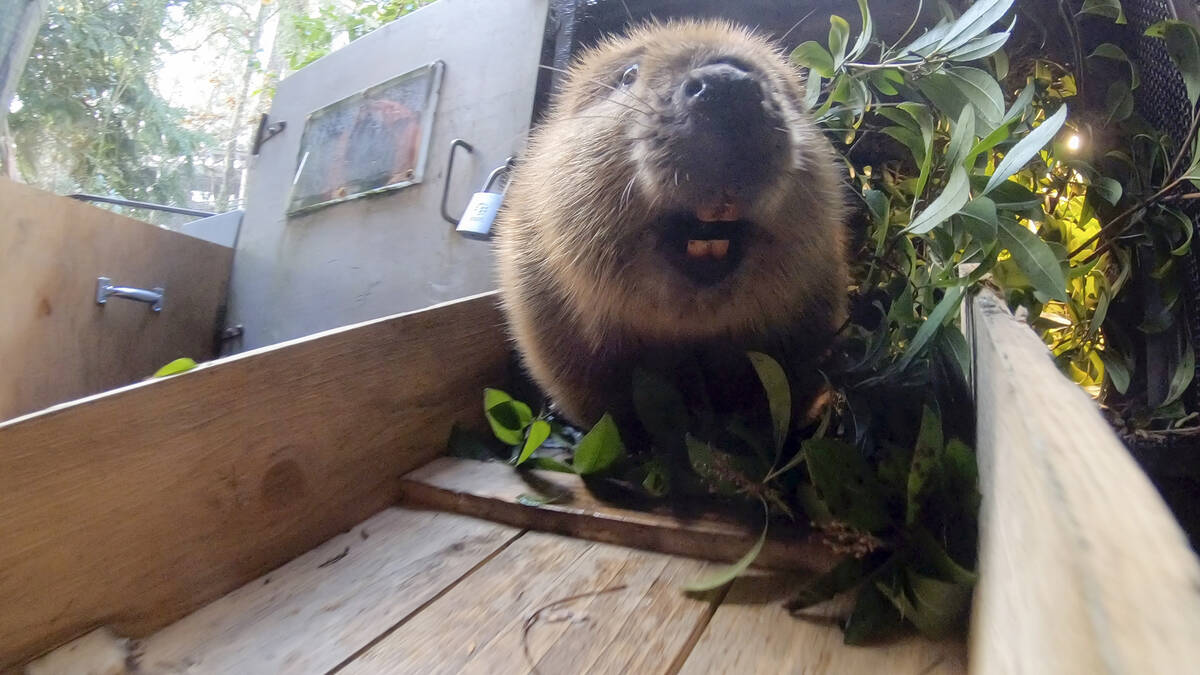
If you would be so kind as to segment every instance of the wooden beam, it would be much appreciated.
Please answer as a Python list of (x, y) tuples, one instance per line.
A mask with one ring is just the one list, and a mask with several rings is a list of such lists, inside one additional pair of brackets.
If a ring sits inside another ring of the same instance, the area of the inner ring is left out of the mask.
[[(717, 561), (737, 561), (754, 543), (760, 534), (761, 522), (744, 522), (712, 512), (685, 518), (664, 510), (635, 510), (599, 500), (575, 475), (545, 471), (517, 472), (508, 464), (448, 458), (440, 458), (410, 473), (400, 482), (404, 503), (480, 517), (519, 527), (661, 552)], [(772, 526), (772, 534), (756, 562), (756, 566), (792, 570), (826, 571), (836, 564), (837, 556), (817, 538)], [(525, 505), (517, 500), (523, 494), (557, 497), (553, 501), (540, 505)]]
[(972, 300), (969, 330), (974, 351), (978, 421), (978, 448), (982, 491), (980, 580), (972, 620), (970, 664), (975, 673), (1083, 673), (1138, 674), (1193, 672), (1200, 662), (1200, 565), (1161, 498), (1105, 422), (1092, 399), (1058, 372), (1045, 346), (1025, 324), (1013, 318), (1001, 300), (986, 290)]
[(103, 624), (122, 636), (141, 637), (300, 554), (395, 502), (401, 476), (443, 451), (453, 421), (481, 420), (481, 388), (505, 384), (508, 355), (494, 296), (488, 295), (348, 327), (213, 362), (173, 378), (140, 384), (0, 424), (0, 671)]

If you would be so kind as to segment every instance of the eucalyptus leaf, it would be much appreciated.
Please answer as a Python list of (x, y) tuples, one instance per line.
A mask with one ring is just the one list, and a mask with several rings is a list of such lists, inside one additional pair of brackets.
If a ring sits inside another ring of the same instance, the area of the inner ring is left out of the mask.
[(950, 140), (946, 150), (946, 156), (945, 165), (952, 168), (961, 166), (965, 168), (965, 161), (975, 139), (975, 119), (973, 109), (969, 107), (965, 107), (954, 126)]
[(1109, 348), (1098, 352), (1103, 363), (1106, 375), (1117, 391), (1122, 394), (1127, 392), (1131, 379), (1131, 373), (1129, 365), (1125, 358), (1113, 349)]
[(768, 530), (769, 521), (766, 512), (766, 506), (764, 502), (764, 523), (760, 536), (752, 547), (737, 561), (729, 566), (705, 575), (685, 585), (684, 589), (689, 592), (703, 592), (715, 589), (725, 585), (743, 573), (756, 559), (764, 546)]
[(580, 441), (575, 451), (573, 463), (576, 473), (583, 476), (601, 473), (612, 467), (624, 455), (624, 447), (615, 423), (609, 414), (605, 414)]
[(1123, 188), (1121, 184), (1114, 179), (1104, 176), (1097, 176), (1091, 183), (1088, 188), (1088, 197), (1094, 195), (1109, 205), (1114, 206), (1119, 202), (1123, 193)]
[(1177, 363), (1171, 379), (1167, 395), (1160, 407), (1168, 406), (1180, 399), (1194, 379), (1196, 363), (1194, 350), (1190, 340), (1184, 340), (1185, 344), (1183, 349), (1182, 356)]
[(1024, 272), (1036, 290), (1040, 291), (1053, 299), (1066, 302), (1068, 298), (1066, 292), (1066, 279), (1058, 260), (1053, 251), (1042, 239), (1012, 218), (1001, 218), (999, 221), (998, 240), (1009, 251), (1018, 267)]
[(877, 581), (876, 587), (889, 598), (903, 616), (928, 637), (936, 639), (944, 638), (962, 628), (971, 599), (972, 585), (942, 581), (907, 570), (903, 575), (906, 583), (895, 589)]
[(1003, 17), (1014, 4), (1014, 0), (976, 0), (950, 27), (938, 47), (938, 51), (951, 51), (963, 45), (980, 35)]
[(962, 286), (956, 286), (947, 290), (945, 294), (922, 324), (897, 363), (897, 370), (904, 371), (915, 358), (920, 355), (930, 340), (940, 329), (945, 322), (959, 306), (964, 290)]
[(1112, 81), (1107, 90), (1105, 101), (1105, 107), (1108, 123), (1124, 121), (1133, 115), (1135, 103), (1132, 93), (1128, 84), (1122, 80)]
[(1020, 170), (1050, 142), (1062, 127), (1066, 120), (1067, 112), (1067, 105), (1062, 105), (1056, 112), (1031, 132), (1007, 153), (992, 175), (983, 191), (985, 195), (989, 193)]
[(960, 166), (951, 168), (951, 174), (944, 191), (919, 214), (912, 221), (904, 231), (914, 234), (923, 234), (942, 224), (962, 208), (970, 200), (970, 186), (968, 172)]
[(952, 62), (969, 62), (982, 59), (999, 52), (1009, 39), (1011, 35), (1008, 31), (1004, 32), (981, 36), (965, 43), (947, 55)]
[(845, 644), (855, 646), (865, 646), (884, 639), (896, 633), (903, 627), (904, 617), (898, 608), (873, 584), (867, 584), (859, 591), (855, 604), (844, 627), (843, 638)]
[(850, 59), (858, 59), (863, 55), (870, 44), (873, 37), (874, 29), (872, 15), (869, 8), (867, 0), (857, 0), (859, 8), (862, 28), (854, 45), (850, 52)]
[(963, 220), (965, 227), (977, 241), (986, 242), (996, 241), (998, 224), (997, 208), (995, 202), (988, 197), (980, 196), (971, 200), (959, 213)]
[(775, 446), (777, 450), (782, 448), (789, 432), (792, 409), (792, 399), (790, 387), (786, 374), (778, 362), (769, 356), (759, 352), (748, 352), (747, 354), (766, 393), (773, 424)]
[(528, 429), (526, 439), (523, 448), (515, 463), (518, 467), (526, 462), (539, 447), (549, 438), (551, 431), (551, 425), (547, 421), (539, 419), (532, 422)]
[(906, 523), (911, 526), (916, 523), (920, 511), (922, 491), (931, 473), (935, 471), (939, 455), (944, 445), (941, 417), (937, 410), (926, 404), (922, 412), (922, 420), (913, 456), (907, 483)]

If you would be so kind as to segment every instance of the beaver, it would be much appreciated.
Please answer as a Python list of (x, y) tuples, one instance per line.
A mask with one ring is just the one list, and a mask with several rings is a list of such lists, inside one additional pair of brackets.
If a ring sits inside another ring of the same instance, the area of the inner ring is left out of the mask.
[(620, 419), (631, 412), (630, 377), (638, 363), (667, 360), (710, 344), (741, 350), (785, 346), (791, 371), (813, 370), (846, 316), (848, 270), (845, 228), (846, 207), (835, 150), (813, 123), (804, 104), (804, 80), (779, 49), (750, 30), (722, 21), (676, 21), (645, 24), (588, 50), (571, 66), (544, 122), (535, 129), (512, 174), (497, 225), (501, 298), (511, 334), (528, 372), (569, 421), (588, 427), (607, 411)]

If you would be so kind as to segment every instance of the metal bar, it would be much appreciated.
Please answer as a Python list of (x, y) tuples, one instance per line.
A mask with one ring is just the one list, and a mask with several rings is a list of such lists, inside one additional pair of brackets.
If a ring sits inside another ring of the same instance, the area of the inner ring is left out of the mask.
[(152, 289), (144, 289), (133, 287), (112, 285), (110, 277), (98, 277), (97, 284), (96, 302), (101, 305), (106, 304), (108, 297), (119, 297), (150, 304), (153, 312), (161, 312), (163, 307), (164, 291), (163, 287), (156, 287)]
[(456, 150), (461, 147), (469, 153), (475, 152), (473, 146), (464, 140), (460, 138), (452, 140), (444, 183), (441, 201), (441, 214), (445, 220), (456, 226), (460, 223), (459, 219), (449, 214), (447, 207), (448, 194), (453, 168)]
[(161, 211), (199, 217), (208, 217), (218, 214), (213, 212), (157, 204), (82, 193), (66, 195), (75, 200), (105, 203), (127, 207)]

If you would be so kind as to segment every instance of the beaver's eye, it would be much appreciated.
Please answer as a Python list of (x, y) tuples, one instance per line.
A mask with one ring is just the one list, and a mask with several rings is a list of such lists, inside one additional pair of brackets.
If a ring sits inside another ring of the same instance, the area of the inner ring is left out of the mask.
[(636, 81), (639, 68), (637, 64), (633, 64), (624, 70), (621, 76), (620, 83), (622, 87), (629, 87)]

